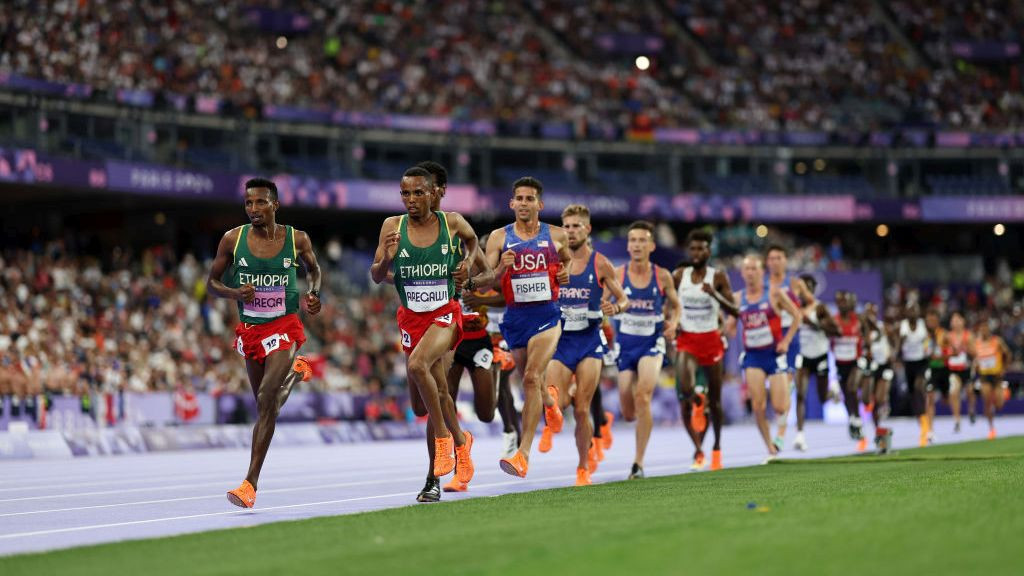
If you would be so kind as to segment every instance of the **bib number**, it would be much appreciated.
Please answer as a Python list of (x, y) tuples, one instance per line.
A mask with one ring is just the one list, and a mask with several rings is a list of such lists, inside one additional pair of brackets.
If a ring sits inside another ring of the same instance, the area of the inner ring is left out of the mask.
[(564, 321), (563, 330), (568, 331), (580, 331), (586, 329), (589, 325), (588, 314), (588, 310), (586, 306), (580, 307), (563, 307), (562, 310)]
[(848, 362), (854, 360), (857, 355), (857, 339), (852, 337), (842, 337), (835, 341), (834, 353), (837, 361)]
[(442, 280), (423, 284), (406, 284), (404, 287), (406, 299), (408, 309), (414, 312), (430, 312), (439, 308), (447, 303), (450, 299), (450, 295), (448, 291), (448, 285), (446, 280)]
[(406, 330), (401, 330), (401, 340), (403, 348), (410, 348), (412, 347), (410, 334)]
[(751, 349), (758, 348), (763, 348), (771, 346), (774, 342), (774, 338), (770, 326), (762, 326), (744, 331), (746, 347)]
[(658, 320), (654, 317), (647, 317), (629, 314), (625, 314), (622, 318), (620, 324), (620, 332), (623, 334), (638, 336), (649, 336), (654, 335), (656, 326)]
[(997, 359), (994, 357), (984, 357), (979, 359), (979, 365), (980, 369), (987, 370), (995, 370), (997, 367)]
[(473, 363), (477, 366), (488, 371), (490, 369), (493, 361), (493, 351), (487, 347), (476, 352), (473, 357)]
[(274, 318), (279, 316), (283, 316), (286, 312), (286, 290), (285, 286), (257, 286), (255, 289), (255, 296), (252, 302), (243, 302), (243, 311), (244, 315), (255, 318)]
[(264, 350), (264, 353), (267, 355), (279, 349), (280, 347), (282, 336), (279, 334), (274, 334), (269, 336), (261, 341), (261, 344)]

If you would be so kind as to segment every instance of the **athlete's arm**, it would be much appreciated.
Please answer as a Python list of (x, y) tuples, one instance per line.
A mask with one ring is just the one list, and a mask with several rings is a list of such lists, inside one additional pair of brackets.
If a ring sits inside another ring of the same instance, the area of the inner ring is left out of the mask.
[[(628, 309), (629, 305), (629, 301), (620, 283), (616, 274), (616, 270), (609, 260), (602, 254), (597, 254), (595, 261), (595, 267), (597, 271), (598, 278), (605, 289), (601, 303), (602, 312), (607, 316), (612, 316)], [(612, 303), (609, 298), (609, 294), (615, 298), (616, 302)]]
[(463, 265), (468, 267), (467, 275), (476, 272), (475, 276), (469, 277), (459, 288), (465, 291), (470, 291), (480, 288), (486, 289), (492, 285), (494, 280), (493, 270), (488, 266), (479, 246), (478, 238), (470, 225), (462, 215), (456, 212), (448, 212), (448, 225), (453, 227), (453, 232), (462, 240), (466, 254)]
[(717, 270), (713, 282), (713, 288), (706, 283), (702, 283), (702, 290), (716, 300), (725, 311), (734, 316), (739, 316), (739, 309), (732, 297), (733, 292), (727, 275), (723, 271)]
[(400, 240), (400, 234), (398, 224), (400, 217), (393, 216), (387, 218), (382, 225), (379, 237), (379, 243), (375, 253), (375, 259), (370, 269), (371, 277), (375, 283), (380, 284), (386, 280), (388, 271), (391, 269), (394, 256)]
[(502, 278), (507, 268), (514, 264), (515, 253), (510, 249), (503, 252), (501, 250), (506, 240), (506, 236), (504, 228), (499, 228), (491, 233), (488, 238), (486, 249), (486, 258), (488, 266), (494, 271), (495, 277)]
[(306, 277), (309, 288), (306, 297), (306, 306), (308, 314), (315, 315), (321, 310), (321, 303), (319, 295), (322, 277), (321, 270), (312, 247), (311, 240), (306, 232), (295, 230), (295, 247), (299, 258), (302, 262), (306, 270)]
[[(665, 317), (665, 324), (664, 333), (668, 339), (675, 339), (681, 312), (681, 304), (676, 290), (672, 289), (665, 289), (665, 295), (666, 299), (663, 312)], [(660, 267), (656, 267), (656, 272), (660, 277), (661, 285), (667, 288), (672, 285), (672, 281), (671, 274), (665, 269)]]
[(673, 270), (672, 275), (674, 287), (677, 291), (682, 282), (682, 274), (684, 273), (685, 267), (678, 267)]
[(1012, 360), (1012, 352), (1002, 337), (997, 336), (1000, 348), (1002, 352), (1003, 356), (1003, 369), (1005, 373), (1006, 368)]
[(803, 320), (803, 313), (788, 296), (779, 290), (775, 290), (773, 299), (776, 303), (778, 307), (782, 308), (792, 316), (793, 320), (782, 340), (777, 346), (776, 351), (781, 354), (787, 352), (790, 345), (797, 333)]
[(570, 280), (570, 274), (572, 259), (572, 253), (568, 246), (567, 234), (563, 227), (550, 226), (552, 239), (556, 244), (561, 265), (557, 273), (556, 278), (560, 285), (568, 284)]
[(504, 308), (506, 304), (500, 285), (496, 283), (491, 288), (496, 293), (492, 294), (483, 295), (477, 292), (467, 292), (463, 293), (463, 300), (466, 305), (472, 308), (476, 308), (480, 306), (486, 306), (490, 308)]
[(841, 336), (841, 332), (835, 319), (829, 312), (824, 303), (818, 302), (816, 311), (820, 328), (828, 337), (837, 337)]
[(219, 297), (248, 302), (252, 302), (255, 297), (255, 287), (251, 284), (246, 284), (236, 289), (226, 286), (221, 279), (228, 266), (232, 264), (234, 247), (238, 241), (238, 237), (241, 232), (241, 226), (226, 232), (219, 242), (217, 252), (209, 273), (207, 285), (208, 292), (212, 293)]

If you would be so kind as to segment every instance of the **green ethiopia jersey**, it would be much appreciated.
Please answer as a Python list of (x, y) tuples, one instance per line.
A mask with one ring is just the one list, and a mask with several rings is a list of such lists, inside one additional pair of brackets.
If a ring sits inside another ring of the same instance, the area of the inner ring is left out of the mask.
[(414, 246), (408, 237), (408, 218), (403, 214), (399, 224), (400, 239), (393, 262), (394, 282), (403, 306), (414, 312), (429, 312), (440, 308), (455, 297), (455, 288), (453, 276), (455, 267), (459, 260), (458, 252), (451, 236), (445, 212), (435, 212), (439, 222), (439, 231), (437, 240), (431, 245), (423, 248)]
[(299, 301), (296, 269), (298, 265), (293, 226), (285, 226), (285, 242), (281, 251), (276, 256), (268, 258), (260, 258), (253, 255), (248, 246), (246, 238), (252, 226), (247, 224), (242, 227), (234, 248), (233, 273), (232, 287), (236, 288), (246, 284), (252, 284), (255, 288), (255, 299), (249, 303), (238, 301), (239, 318), (241, 322), (252, 324), (261, 324), (298, 311)]

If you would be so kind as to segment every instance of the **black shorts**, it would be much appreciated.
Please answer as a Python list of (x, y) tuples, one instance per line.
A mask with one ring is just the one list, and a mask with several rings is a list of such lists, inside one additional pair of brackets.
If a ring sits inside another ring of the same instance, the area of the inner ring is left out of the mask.
[(894, 373), (891, 362), (887, 362), (880, 365), (876, 365), (872, 373), (874, 380), (885, 380), (890, 382), (894, 380)]
[(921, 359), (923, 360), (911, 361), (904, 361), (903, 364), (907, 385), (909, 389), (913, 390), (918, 376), (923, 377), (928, 367), (928, 359)]
[(828, 357), (827, 352), (824, 356), (812, 357), (802, 356), (802, 367), (810, 373), (827, 378), (829, 372)]
[(949, 379), (950, 371), (944, 366), (940, 367), (936, 366), (930, 366), (927, 370), (927, 389), (933, 391), (938, 391), (944, 396), (948, 396), (950, 387)]
[(958, 377), (960, 381), (961, 389), (965, 389), (971, 385), (971, 370), (968, 368), (960, 370), (948, 370), (947, 375), (954, 375)]
[(454, 355), (454, 361), (466, 368), (471, 370), (477, 368), (490, 369), (494, 355), (492, 343), (490, 337), (485, 337), (469, 340), (463, 340), (456, 349)]
[(995, 388), (1001, 387), (1004, 377), (1001, 375), (978, 375), (978, 382), (982, 384), (988, 384)]
[(836, 364), (839, 380), (840, 387), (845, 388), (851, 375), (856, 370), (860, 370), (857, 360), (852, 362), (842, 362), (844, 363), (837, 362)]

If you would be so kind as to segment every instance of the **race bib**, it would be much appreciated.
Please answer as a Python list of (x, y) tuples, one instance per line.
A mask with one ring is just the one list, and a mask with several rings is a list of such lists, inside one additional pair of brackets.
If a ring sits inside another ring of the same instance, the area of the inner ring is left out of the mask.
[(286, 286), (257, 286), (255, 289), (255, 299), (251, 302), (243, 302), (243, 311), (244, 315), (255, 318), (272, 318), (283, 316), (286, 311)]
[(770, 326), (761, 326), (748, 330), (744, 328), (744, 339), (747, 348), (753, 349), (770, 347), (774, 342), (774, 338)]
[(924, 347), (922, 342), (912, 341), (907, 340), (903, 342), (902, 349), (902, 353), (905, 359), (913, 361), (922, 359), (924, 356)]
[(279, 334), (274, 334), (260, 341), (266, 355), (268, 355), (274, 351), (278, 350), (280, 347), (282, 336)]
[(562, 312), (564, 320), (563, 331), (580, 331), (585, 329), (589, 326), (588, 309), (586, 305), (570, 307), (567, 306), (562, 308)]
[(552, 300), (552, 294), (549, 275), (545, 272), (541, 272), (512, 277), (511, 283), (515, 303), (524, 303), (548, 301)]
[(490, 370), (493, 359), (493, 351), (489, 348), (484, 348), (476, 352), (473, 357), (473, 364), (486, 370)]
[(997, 358), (993, 357), (983, 357), (979, 359), (979, 368), (983, 370), (993, 370), (997, 369), (998, 365)]
[(239, 336), (236, 341), (236, 349), (239, 355), (243, 356), (244, 357), (245, 356), (244, 349), (244, 345), (243, 340), (241, 336)]
[(842, 337), (835, 340), (834, 349), (834, 354), (837, 361), (846, 362), (853, 361), (857, 355), (857, 343), (858, 339), (855, 337)]
[(642, 316), (627, 313), (621, 317), (619, 332), (623, 334), (638, 336), (649, 336), (654, 335), (657, 324), (659, 320), (653, 316)]
[(448, 290), (448, 282), (445, 278), (437, 280), (421, 281), (405, 284), (404, 288), (408, 309), (415, 312), (429, 312), (437, 309), (446, 304), (451, 299)]
[(948, 362), (949, 366), (953, 367), (964, 368), (968, 365), (968, 357), (966, 352), (962, 352), (949, 358)]
[(403, 348), (412, 348), (411, 338), (410, 334), (406, 330), (401, 330), (401, 340)]

